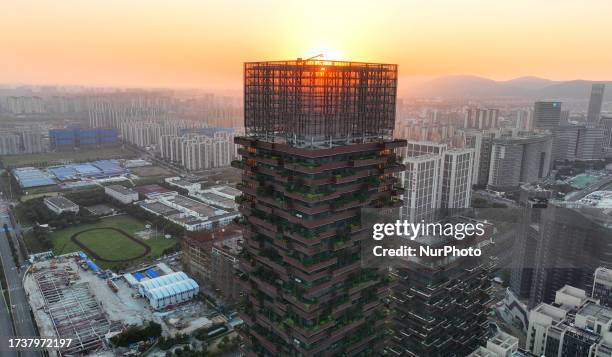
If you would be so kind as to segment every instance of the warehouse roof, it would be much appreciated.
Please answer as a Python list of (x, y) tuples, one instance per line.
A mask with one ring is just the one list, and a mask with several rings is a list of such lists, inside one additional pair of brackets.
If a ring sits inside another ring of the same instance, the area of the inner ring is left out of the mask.
[(51, 185), (55, 184), (55, 181), (45, 173), (37, 168), (29, 167), (14, 169), (13, 174), (19, 184), (23, 188), (28, 188), (42, 186)]

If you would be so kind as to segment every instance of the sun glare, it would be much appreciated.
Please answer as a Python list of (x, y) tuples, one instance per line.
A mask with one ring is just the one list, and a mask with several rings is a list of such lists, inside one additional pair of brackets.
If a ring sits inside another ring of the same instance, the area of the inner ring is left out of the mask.
[(327, 47), (318, 47), (307, 52), (304, 58), (308, 58), (320, 55), (322, 55), (316, 58), (326, 60), (346, 60), (342, 54), (339, 50)]

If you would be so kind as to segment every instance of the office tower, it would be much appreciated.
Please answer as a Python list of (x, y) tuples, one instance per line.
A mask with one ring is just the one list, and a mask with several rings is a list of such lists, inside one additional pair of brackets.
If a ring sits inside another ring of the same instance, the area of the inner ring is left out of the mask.
[(592, 84), (591, 93), (588, 106), (587, 117), (587, 123), (595, 125), (599, 123), (601, 114), (602, 105), (604, 94), (605, 88), (605, 84), (596, 83)]
[(10, 133), (0, 133), (0, 155), (12, 155), (20, 153), (20, 136), (16, 134)]
[(372, 354), (382, 349), (385, 319), (380, 307), (389, 290), (378, 271), (362, 267), (360, 245), (369, 237), (358, 234), (367, 228), (361, 225), (361, 209), (366, 206), (381, 207), (399, 204), (392, 174), (403, 170), (392, 150), (406, 145), (405, 141), (393, 139), (397, 77), (397, 65), (310, 60), (289, 61), (245, 63), (244, 70), (245, 136), (235, 138), (242, 160), (231, 164), (242, 169), (240, 209), (244, 215), (244, 252), (239, 264), (244, 274), (240, 280), (247, 290), (246, 305), (240, 317), (246, 322), (243, 330), (246, 356), (351, 356)]
[(612, 235), (611, 220), (604, 209), (598, 207), (597, 198), (601, 196), (597, 191), (589, 194), (586, 192), (579, 195), (585, 197), (578, 201), (568, 202), (549, 201), (547, 208), (542, 210), (539, 227), (540, 234), (536, 251), (529, 305), (533, 306), (539, 302), (550, 302), (554, 300), (554, 292), (566, 285), (571, 285), (587, 291), (592, 291), (593, 275), (598, 266), (612, 266), (612, 246), (611, 241)]
[(612, 147), (612, 117), (602, 117), (599, 123), (599, 127), (603, 130), (604, 134), (604, 139), (603, 144), (604, 148), (608, 148)]
[(554, 129), (553, 134), (553, 143), (552, 156), (554, 161), (567, 161), (565, 160), (573, 161), (577, 159), (578, 141), (580, 137), (580, 126), (570, 125), (560, 126)]
[(553, 129), (559, 125), (561, 120), (561, 102), (535, 102), (534, 109), (534, 128), (541, 129)]
[(536, 253), (540, 238), (540, 226), (541, 213), (547, 206), (548, 200), (552, 198), (553, 192), (538, 185), (528, 183), (520, 186), (518, 222), (516, 229), (515, 241), (512, 247), (512, 258), (510, 282), (510, 287), (517, 296), (522, 299), (528, 299), (531, 292), (533, 273), (535, 265)]
[(577, 157), (581, 160), (600, 160), (604, 158), (604, 151), (605, 131), (600, 127), (587, 125), (587, 126), (583, 128), (579, 134)]
[(561, 113), (559, 125), (568, 125), (569, 122), (570, 112), (569, 110), (562, 110)]
[(600, 160), (604, 158), (604, 144), (606, 140), (606, 132), (605, 128), (588, 125), (568, 125), (556, 127), (553, 131), (553, 158), (555, 161), (593, 160)]
[(554, 304), (541, 303), (530, 312), (526, 348), (536, 356), (602, 357), (612, 355), (612, 309), (601, 305), (596, 301), (587, 297), (585, 291), (571, 286), (565, 286), (556, 292)]
[(446, 151), (443, 155), (443, 159), (441, 179), (441, 209), (464, 208), (470, 207), (471, 202), (472, 182), (474, 155), (474, 149), (465, 148), (467, 149), (453, 149)]
[(489, 177), (487, 186), (491, 189), (499, 191), (513, 191), (518, 189), (520, 183), (534, 182), (546, 177), (549, 173), (552, 147), (552, 139), (550, 134), (543, 134), (523, 133), (518, 136), (494, 138), (491, 154)]
[(502, 130), (475, 130), (469, 129), (467, 130), (462, 130), (463, 140), (465, 147), (474, 149), (474, 160), (472, 181), (473, 185), (484, 186), (487, 184), (489, 177), (493, 140), (498, 137), (502, 136)]
[(502, 191), (511, 190), (518, 186), (520, 182), (521, 163), (523, 156), (523, 146), (520, 142), (504, 139), (500, 140), (495, 140), (492, 147), (491, 162), (491, 166), (489, 174), (488, 186), (490, 189)]
[(592, 298), (599, 300), (600, 304), (607, 307), (612, 307), (612, 270), (604, 267), (598, 267), (594, 273), (594, 277), (592, 293)]
[(399, 179), (404, 191), (402, 197), (403, 205), (400, 209), (400, 214), (402, 218), (411, 222), (419, 222), (424, 219), (427, 222), (432, 221), (437, 218), (439, 209), (441, 208), (441, 186), (440, 182), (442, 165), (442, 155), (429, 154), (418, 156), (405, 158), (403, 163), (407, 169), (399, 174)]
[[(486, 254), (489, 236), (485, 235), (479, 238), (473, 238), (458, 240), (448, 236), (421, 236), (407, 243), (418, 250), (420, 246), (434, 248), (453, 245), (458, 248), (479, 247), (484, 251), (482, 256), (448, 257), (423, 256), (408, 258), (393, 271), (397, 281), (393, 288), (392, 298), (393, 320), (393, 336), (387, 349), (387, 356), (417, 356), (421, 357), (446, 356), (466, 356), (486, 341), (488, 333), (487, 324), (487, 317), (491, 276), (497, 262)], [(456, 223), (464, 221), (448, 221)]]
[(463, 128), (472, 129), (489, 129), (498, 127), (499, 113), (499, 109), (488, 109), (474, 108), (472, 107), (465, 110), (465, 115), (464, 119)]

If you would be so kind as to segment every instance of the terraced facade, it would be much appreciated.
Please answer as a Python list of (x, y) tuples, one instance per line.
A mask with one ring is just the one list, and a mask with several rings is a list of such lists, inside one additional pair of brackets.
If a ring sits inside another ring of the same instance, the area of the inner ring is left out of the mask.
[(361, 241), (371, 239), (369, 227), (361, 226), (361, 208), (366, 207), (388, 207), (400, 205), (394, 174), (403, 169), (393, 151), (406, 143), (400, 140), (346, 145), (327, 149), (302, 149), (283, 144), (270, 143), (251, 138), (236, 138), (243, 159), (232, 164), (242, 169), (240, 209), (244, 216), (245, 240), (244, 255), (241, 259), (242, 281), (249, 295), (242, 317), (247, 326), (244, 332), (248, 356), (343, 356), (372, 355), (381, 350), (385, 329), (384, 298), (389, 294), (389, 287), (384, 275), (372, 268), (362, 266)]

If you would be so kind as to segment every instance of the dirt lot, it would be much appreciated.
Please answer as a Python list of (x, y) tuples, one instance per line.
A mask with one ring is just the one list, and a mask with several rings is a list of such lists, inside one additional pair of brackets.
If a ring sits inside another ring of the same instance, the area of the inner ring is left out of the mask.
[(159, 166), (142, 166), (144, 167), (139, 167), (131, 169), (132, 172), (136, 175), (140, 177), (149, 177), (166, 176), (170, 176), (174, 175), (168, 170)]

